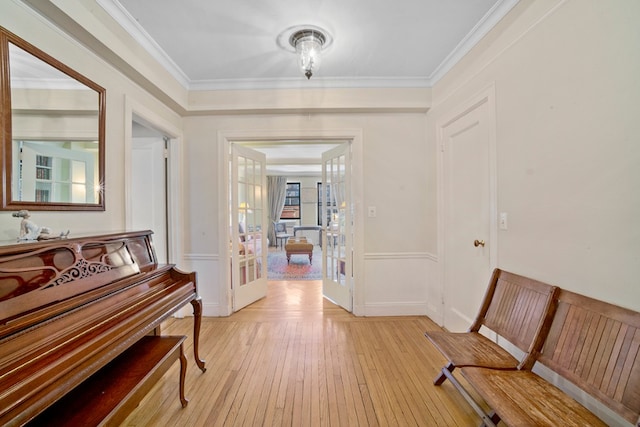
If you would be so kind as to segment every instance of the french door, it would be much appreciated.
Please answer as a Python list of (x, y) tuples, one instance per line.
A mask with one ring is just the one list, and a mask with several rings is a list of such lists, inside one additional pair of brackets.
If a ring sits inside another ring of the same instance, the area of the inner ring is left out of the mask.
[(345, 143), (322, 154), (322, 182), (323, 200), (328, 200), (323, 205), (322, 219), (323, 233), (323, 296), (351, 312), (353, 303), (353, 211), (351, 189), (351, 143)]
[(266, 159), (264, 154), (236, 144), (230, 144), (230, 196), (230, 203), (229, 210), (231, 230), (230, 234), (231, 238), (231, 284), (233, 300), (233, 311), (237, 311), (246, 306), (266, 296), (267, 288), (266, 260), (267, 256), (267, 220)]

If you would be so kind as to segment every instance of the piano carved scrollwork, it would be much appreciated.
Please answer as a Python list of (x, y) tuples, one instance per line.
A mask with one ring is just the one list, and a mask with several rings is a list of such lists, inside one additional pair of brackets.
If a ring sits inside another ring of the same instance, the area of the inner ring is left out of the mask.
[[(21, 310), (30, 310), (38, 307), (50, 297), (40, 295), (34, 296), (32, 292), (37, 291), (51, 294), (51, 299), (62, 300), (84, 292), (91, 288), (95, 288), (97, 283), (105, 284), (140, 273), (142, 268), (149, 268), (156, 265), (155, 255), (149, 243), (142, 239), (90, 240), (79, 242), (57, 241), (39, 249), (4, 256), (0, 255), (0, 313), (13, 316), (18, 315)], [(99, 279), (93, 280), (95, 275), (102, 275)], [(62, 285), (67, 285), (60, 289), (52, 290)], [(16, 245), (25, 248), (29, 245)]]
[(98, 274), (107, 272), (112, 270), (112, 267), (108, 265), (100, 263), (90, 263), (83, 259), (79, 259), (77, 263), (67, 270), (61, 273), (59, 277), (49, 284), (44, 287), (45, 289), (50, 287), (62, 285), (62, 284), (72, 282), (79, 279), (88, 278)]

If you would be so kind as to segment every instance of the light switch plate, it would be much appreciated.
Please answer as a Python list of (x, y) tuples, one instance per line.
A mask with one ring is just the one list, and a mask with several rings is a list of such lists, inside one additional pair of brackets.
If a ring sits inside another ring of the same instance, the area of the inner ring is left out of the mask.
[(507, 230), (508, 228), (508, 216), (506, 212), (502, 212), (499, 216), (499, 228), (503, 230)]

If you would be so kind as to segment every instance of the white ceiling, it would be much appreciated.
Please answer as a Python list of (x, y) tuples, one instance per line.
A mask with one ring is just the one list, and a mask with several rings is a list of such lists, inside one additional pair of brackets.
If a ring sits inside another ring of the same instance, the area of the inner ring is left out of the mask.
[(321, 157), (323, 153), (338, 145), (335, 141), (327, 142), (319, 141), (315, 142), (311, 141), (284, 141), (276, 142), (258, 143), (254, 142), (243, 145), (265, 154), (267, 159), (267, 174), (276, 175), (319, 176), (321, 172)]
[[(269, 88), (296, 87), (428, 87), (443, 74), (516, 4), (518, 0), (246, 0), (223, 1), (201, 0), (96, 0), (99, 4), (145, 47), (189, 89)], [(320, 70), (308, 82), (297, 68), (295, 54), (278, 47), (278, 36), (288, 28), (307, 24), (318, 26), (328, 31), (334, 42), (324, 53)]]
[[(428, 87), (432, 85), (516, 4), (518, 0), (246, 0), (222, 1), (200, 0), (95, 0), (110, 14), (189, 90), (243, 89), (310, 87)], [(267, 154), (268, 173), (302, 175), (319, 174), (320, 154), (336, 144), (302, 143), (259, 144), (252, 147)], [(328, 31), (333, 41), (323, 54), (321, 67), (308, 82), (298, 68), (295, 55), (279, 46), (279, 36), (287, 30), (300, 25), (318, 26)]]

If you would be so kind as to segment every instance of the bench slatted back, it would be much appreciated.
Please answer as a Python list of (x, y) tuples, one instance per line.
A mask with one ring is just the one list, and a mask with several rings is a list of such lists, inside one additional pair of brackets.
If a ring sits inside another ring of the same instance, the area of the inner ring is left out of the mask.
[(470, 331), (478, 331), (483, 325), (497, 333), (526, 353), (530, 353), (520, 367), (529, 368), (533, 365), (535, 358), (543, 343), (550, 325), (554, 306), (554, 297), (558, 288), (554, 286), (496, 268), (494, 272), (478, 316), (475, 323), (470, 327)]
[(541, 355), (538, 360), (592, 395), (635, 425), (640, 420), (640, 313), (632, 311), (565, 290), (560, 290), (556, 313)]

